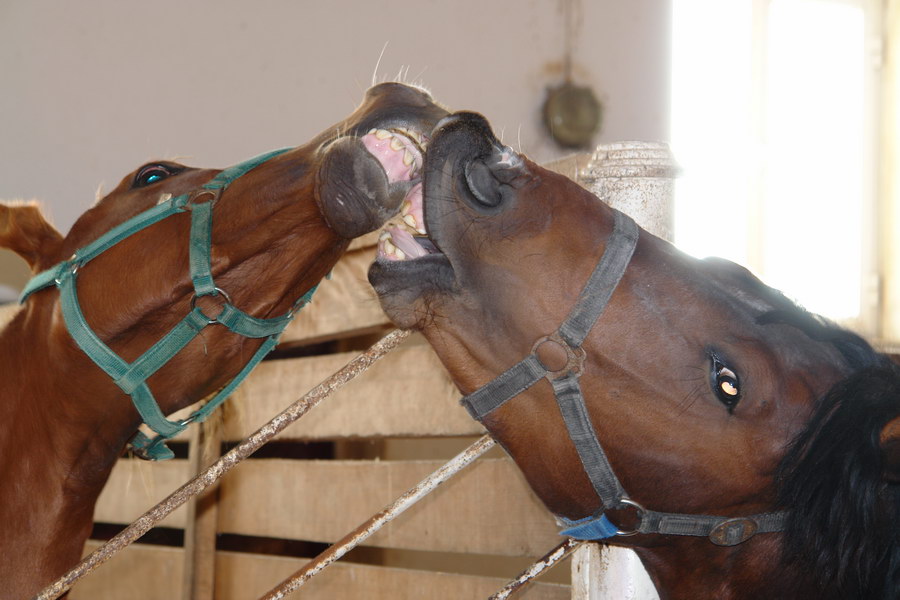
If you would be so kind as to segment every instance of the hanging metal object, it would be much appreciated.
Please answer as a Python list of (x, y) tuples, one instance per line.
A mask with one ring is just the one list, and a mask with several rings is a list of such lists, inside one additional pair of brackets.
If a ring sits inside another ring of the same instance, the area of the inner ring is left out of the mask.
[(559, 145), (569, 148), (586, 148), (591, 146), (591, 141), (600, 128), (602, 113), (602, 108), (591, 87), (579, 86), (567, 80), (559, 86), (548, 88), (543, 108), (543, 118), (550, 134)]
[(581, 10), (580, 4), (576, 7), (577, 0), (563, 0), (562, 4), (564, 27), (563, 37), (565, 46), (563, 60), (564, 82), (557, 86), (548, 88), (542, 111), (544, 122), (552, 138), (561, 146), (568, 148), (591, 148), (593, 136), (600, 130), (602, 114), (601, 104), (590, 87), (576, 85), (572, 80), (572, 50), (574, 43), (576, 24), (582, 20), (575, 15), (575, 9)]

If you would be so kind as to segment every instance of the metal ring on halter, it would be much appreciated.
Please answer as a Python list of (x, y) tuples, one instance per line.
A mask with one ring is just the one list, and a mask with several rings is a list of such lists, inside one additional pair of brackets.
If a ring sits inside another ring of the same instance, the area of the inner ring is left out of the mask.
[[(70, 276), (74, 277), (77, 273), (81, 265), (77, 261), (77, 253), (74, 253), (70, 258), (68, 262), (71, 262)], [(62, 283), (61, 276), (57, 276), (54, 280), (54, 283), (59, 287)]]
[[(222, 288), (214, 287), (215, 293), (211, 295), (216, 295), (220, 294), (224, 297), (225, 301), (222, 306), (233, 303), (230, 297)], [(205, 314), (201, 306), (200, 311), (207, 320), (207, 324), (211, 325), (218, 323), (217, 317), (221, 314), (221, 312), (212, 318)], [(191, 300), (191, 309), (193, 310), (196, 308), (198, 296), (195, 292)], [(203, 297), (210, 296), (210, 294), (208, 294)]]
[(185, 210), (191, 210), (194, 205), (207, 203), (215, 203), (219, 198), (222, 192), (222, 188), (204, 188), (202, 187), (191, 192), (185, 205)]
[(637, 503), (627, 498), (623, 498), (619, 500), (619, 504), (623, 504), (631, 507), (635, 509), (639, 521), (633, 530), (621, 530), (617, 527), (616, 536), (626, 537), (635, 535), (640, 532), (640, 527), (641, 527), (645, 511), (644, 507)]

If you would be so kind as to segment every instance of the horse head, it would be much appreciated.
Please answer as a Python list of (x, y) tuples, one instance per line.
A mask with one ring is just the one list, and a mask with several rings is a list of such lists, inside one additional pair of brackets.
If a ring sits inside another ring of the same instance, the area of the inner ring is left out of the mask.
[[(0, 533), (0, 554), (41, 560), (27, 566), (3, 559), (0, 580), (18, 598), (77, 559), (90, 526), (94, 502), (114, 462), (142, 420), (167, 437), (187, 424), (170, 422), (163, 416), (212, 395), (241, 373), (276, 343), (278, 334), (355, 237), (375, 229), (396, 212), (418, 179), (427, 135), (446, 112), (423, 90), (389, 82), (371, 88), (356, 111), (303, 145), (263, 155), (224, 170), (189, 167), (172, 161), (154, 161), (137, 169), (78, 219), (64, 238), (31, 205), (0, 206), (0, 245), (19, 253), (37, 274), (26, 289), (24, 308), (0, 335), (0, 359), (6, 364), (0, 426), (0, 480), (13, 483), (17, 493), (0, 496), (0, 520), (29, 522), (30, 531)], [(144, 435), (141, 448), (151, 457), (164, 457), (166, 450)], [(30, 506), (37, 497), (54, 499), (51, 505)]]
[[(664, 598), (726, 597), (730, 598), (803, 597), (816, 591), (827, 597), (895, 597), (900, 559), (896, 521), (900, 513), (900, 492), (897, 485), (900, 433), (900, 371), (858, 337), (800, 309), (739, 266), (723, 260), (696, 260), (641, 229), (572, 181), (544, 169), (498, 142), (483, 116), (458, 112), (439, 123), (425, 159), (423, 192), (413, 212), (423, 215), (415, 231), (387, 230), (369, 277), (387, 314), (401, 327), (421, 329), (465, 396), (464, 403), (514, 459), (541, 500), (567, 526), (566, 534), (635, 547)], [(841, 520), (863, 528), (848, 534)]]

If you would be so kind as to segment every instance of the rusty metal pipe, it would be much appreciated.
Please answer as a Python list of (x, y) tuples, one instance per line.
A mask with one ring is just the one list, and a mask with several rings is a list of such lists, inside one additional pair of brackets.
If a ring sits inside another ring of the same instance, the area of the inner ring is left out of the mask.
[(390, 521), (420, 500), (496, 444), (490, 436), (485, 435), (433, 473), (398, 498), (384, 509), (367, 520), (293, 574), (265, 595), (261, 600), (277, 600), (292, 592), (379, 530)]
[(124, 530), (86, 557), (68, 572), (35, 596), (35, 600), (53, 600), (69, 590), (76, 581), (93, 570), (143, 535), (157, 523), (188, 500), (214, 483), (232, 468), (250, 455), (340, 387), (368, 369), (371, 365), (398, 345), (410, 335), (410, 331), (395, 330), (384, 337), (296, 401), (193, 479), (182, 486), (161, 502), (146, 512)]
[(545, 571), (548, 570), (571, 553), (584, 542), (570, 538), (565, 540), (536, 562), (500, 590), (490, 597), (489, 600), (504, 600), (516, 593), (520, 591)]

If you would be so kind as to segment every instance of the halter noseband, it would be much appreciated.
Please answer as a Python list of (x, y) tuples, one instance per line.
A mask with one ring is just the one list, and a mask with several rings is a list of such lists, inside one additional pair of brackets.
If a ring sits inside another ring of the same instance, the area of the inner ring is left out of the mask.
[[(139, 430), (129, 443), (137, 456), (150, 460), (164, 460), (175, 456), (164, 443), (185, 429), (190, 422), (202, 421), (227, 398), (249, 373), (276, 345), (279, 337), (297, 310), (309, 302), (316, 286), (303, 295), (285, 315), (268, 319), (255, 318), (235, 307), (226, 293), (215, 285), (211, 270), (211, 241), (213, 208), (220, 195), (235, 180), (250, 170), (290, 149), (286, 148), (267, 153), (228, 168), (194, 191), (164, 201), (115, 227), (90, 244), (76, 251), (72, 257), (37, 275), (28, 282), (19, 300), (23, 303), (36, 291), (53, 286), (59, 288), (62, 313), (67, 329), (79, 347), (128, 394), (143, 420), (157, 435), (151, 438)], [(107, 346), (87, 323), (79, 304), (76, 285), (79, 268), (126, 238), (170, 216), (189, 211), (191, 215), (189, 254), (189, 265), (194, 291), (190, 312), (161, 339), (132, 363), (127, 363)], [(168, 362), (206, 327), (215, 324), (223, 325), (236, 334), (250, 338), (268, 338), (235, 378), (199, 409), (186, 418), (175, 421), (167, 420), (147, 386), (147, 379)], [(213, 317), (206, 315), (196, 299), (203, 296), (222, 297), (220, 313)]]
[[(614, 227), (603, 255), (592, 273), (573, 310), (555, 333), (539, 339), (528, 356), (487, 384), (460, 400), (472, 417), (479, 421), (508, 401), (544, 378), (550, 382), (562, 417), (586, 473), (601, 502), (601, 507), (595, 514), (578, 520), (558, 518), (566, 527), (560, 534), (583, 540), (598, 540), (612, 537), (651, 533), (708, 537), (716, 545), (730, 546), (742, 543), (757, 533), (783, 531), (786, 512), (766, 513), (735, 518), (650, 511), (630, 499), (612, 469), (591, 422), (579, 381), (586, 355), (582, 343), (604, 310), (630, 261), (638, 240), (639, 230), (632, 219), (619, 211), (614, 211), (615, 218)], [(604, 514), (608, 509), (634, 509), (640, 522), (633, 530), (619, 530)], [(540, 349), (546, 345), (560, 346), (565, 350), (567, 358), (565, 366), (548, 365), (540, 359)]]

